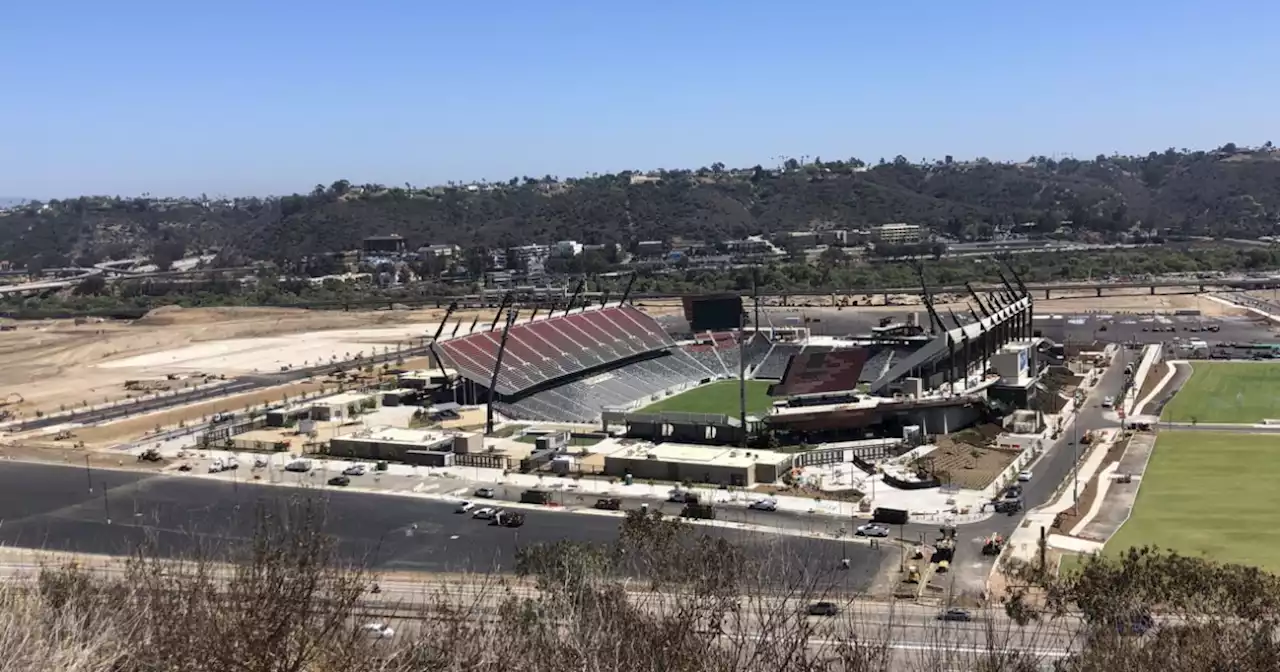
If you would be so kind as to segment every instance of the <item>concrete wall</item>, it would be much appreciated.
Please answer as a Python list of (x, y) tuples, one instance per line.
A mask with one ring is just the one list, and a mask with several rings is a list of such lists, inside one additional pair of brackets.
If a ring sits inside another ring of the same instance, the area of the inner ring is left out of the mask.
[(697, 483), (709, 483), (740, 486), (748, 486), (754, 484), (756, 474), (753, 469), (713, 465), (674, 462), (646, 459), (636, 459), (607, 456), (605, 460), (605, 474), (620, 478), (629, 473), (637, 480), (690, 481)]
[(942, 407), (923, 409), (913, 413), (913, 424), (921, 425), (921, 431), (927, 435), (948, 434), (972, 426), (980, 420), (982, 414), (977, 406), (947, 406)]
[[(375, 460), (384, 460), (398, 462), (410, 462), (409, 453), (416, 451), (424, 451), (431, 450), (434, 446), (372, 441), (347, 437), (333, 437), (330, 441), (328, 454), (337, 457), (348, 457), (356, 459)], [(452, 442), (448, 441), (443, 448), (446, 452), (451, 446)]]

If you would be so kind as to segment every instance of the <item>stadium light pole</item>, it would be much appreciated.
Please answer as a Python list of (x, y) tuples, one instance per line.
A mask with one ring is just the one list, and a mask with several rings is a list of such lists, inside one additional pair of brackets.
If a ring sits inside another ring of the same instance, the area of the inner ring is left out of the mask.
[(738, 337), (739, 359), (739, 369), (738, 373), (739, 385), (740, 418), (742, 433), (741, 444), (744, 449), (748, 447), (748, 432), (746, 412), (745, 367), (745, 332), (744, 323), (745, 314), (741, 309), (739, 317), (740, 323)]

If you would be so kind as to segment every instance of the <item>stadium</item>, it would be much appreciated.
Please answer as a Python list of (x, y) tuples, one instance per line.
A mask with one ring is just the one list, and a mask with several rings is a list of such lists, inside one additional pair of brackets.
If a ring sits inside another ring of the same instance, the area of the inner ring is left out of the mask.
[(975, 401), (1000, 398), (1013, 408), (1025, 408), (1035, 394), (1038, 363), (1031, 297), (1007, 282), (1007, 290), (985, 301), (976, 294), (966, 320), (951, 313), (949, 327), (924, 291), (927, 325), (911, 313), (901, 322), (885, 320), (868, 332), (837, 337), (811, 335), (806, 327), (749, 325), (741, 296), (686, 297), (683, 327), (671, 328), (626, 301), (573, 308), (577, 294), (566, 309), (518, 319), (514, 308), (502, 326), (499, 319), (459, 337), (438, 338), (432, 347), (441, 368), (457, 373), (456, 398), (488, 403), (493, 413), (514, 421), (583, 424), (660, 440), (670, 436), (670, 425), (694, 425), (682, 439), (714, 443), (736, 443), (767, 428), (799, 443), (866, 437), (922, 426), (926, 432), (953, 431), (978, 420)]

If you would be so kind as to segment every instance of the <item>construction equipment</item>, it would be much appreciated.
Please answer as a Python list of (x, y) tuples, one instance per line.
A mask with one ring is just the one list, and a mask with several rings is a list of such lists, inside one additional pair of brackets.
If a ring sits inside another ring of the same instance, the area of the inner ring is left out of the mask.
[(1002, 551), (1005, 541), (1002, 535), (997, 533), (993, 533), (984, 540), (982, 551), (983, 555), (999, 555)]
[(158, 449), (154, 448), (149, 448), (138, 455), (138, 462), (161, 462), (162, 457)]
[(55, 433), (54, 440), (58, 441), (65, 440), (73, 438), (73, 433), (69, 430), (65, 429)]

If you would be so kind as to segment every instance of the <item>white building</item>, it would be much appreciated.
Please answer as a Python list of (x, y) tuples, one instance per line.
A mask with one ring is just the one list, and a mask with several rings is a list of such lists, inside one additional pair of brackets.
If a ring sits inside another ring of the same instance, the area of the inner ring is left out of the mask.
[(903, 223), (890, 223), (875, 227), (875, 237), (882, 242), (890, 244), (912, 244), (921, 242), (921, 231), (919, 225)]
[(583, 252), (583, 244), (573, 240), (566, 240), (557, 242), (555, 249), (555, 255), (563, 257), (573, 257), (577, 256)]

